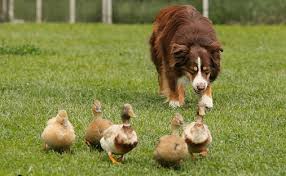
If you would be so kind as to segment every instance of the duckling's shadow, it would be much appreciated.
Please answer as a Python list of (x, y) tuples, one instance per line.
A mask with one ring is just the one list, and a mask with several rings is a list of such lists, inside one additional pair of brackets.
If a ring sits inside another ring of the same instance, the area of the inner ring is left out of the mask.
[(202, 161), (203, 160), (204, 160), (208, 157), (206, 156), (202, 156), (198, 154), (195, 154), (195, 158), (193, 159), (192, 157), (191, 159), (194, 164), (195, 164)]
[(66, 150), (52, 149), (42, 149), (41, 151), (45, 153), (53, 153), (62, 155), (67, 154), (74, 155), (75, 154), (74, 150), (69, 149), (71, 150)]
[(89, 151), (92, 152), (99, 152), (100, 153), (104, 151), (100, 145), (95, 145), (97, 146), (88, 146)]
[(158, 168), (171, 169), (177, 171), (181, 170), (182, 169), (182, 165), (180, 164), (172, 165), (168, 165), (167, 163), (167, 165), (156, 163), (154, 164), (156, 164), (156, 168), (160, 169)]

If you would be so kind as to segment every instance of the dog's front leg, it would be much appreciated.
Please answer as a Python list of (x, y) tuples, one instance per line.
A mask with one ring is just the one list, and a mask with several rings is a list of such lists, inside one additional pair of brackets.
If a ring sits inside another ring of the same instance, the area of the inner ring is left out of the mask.
[(165, 96), (165, 97), (169, 98), (169, 94), (170, 90), (168, 81), (166, 73), (164, 67), (160, 67), (160, 70), (158, 74), (159, 89), (159, 93), (161, 96)]
[(168, 102), (169, 100), (169, 106), (173, 108), (179, 107), (184, 104), (185, 92), (185, 90), (183, 84), (178, 83), (177, 78), (172, 75), (168, 75), (169, 90)]
[(198, 104), (198, 115), (203, 116), (205, 115), (205, 110), (206, 108), (209, 109), (213, 108), (213, 104), (212, 93), (211, 85), (208, 85), (207, 89), (205, 91), (201, 96), (201, 97)]

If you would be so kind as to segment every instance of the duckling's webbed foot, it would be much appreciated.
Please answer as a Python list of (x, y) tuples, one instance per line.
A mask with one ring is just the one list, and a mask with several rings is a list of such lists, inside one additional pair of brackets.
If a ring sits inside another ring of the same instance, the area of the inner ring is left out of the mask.
[(192, 160), (195, 160), (195, 156), (194, 153), (191, 153), (191, 156)]
[(68, 153), (72, 154), (73, 152), (70, 147), (67, 147), (63, 150), (67, 153)]
[(119, 162), (123, 162), (125, 158), (124, 155), (121, 155), (118, 159)]
[(120, 162), (119, 162), (113, 157), (111, 152), (108, 153), (109, 158), (112, 162), (112, 164), (120, 164)]
[(206, 157), (208, 154), (208, 149), (205, 150), (201, 152), (200, 153), (201, 156)]
[(89, 146), (90, 148), (91, 145), (89, 141), (85, 140), (85, 144)]
[(45, 143), (44, 142), (43, 148), (44, 150), (48, 150), (49, 148), (47, 144)]

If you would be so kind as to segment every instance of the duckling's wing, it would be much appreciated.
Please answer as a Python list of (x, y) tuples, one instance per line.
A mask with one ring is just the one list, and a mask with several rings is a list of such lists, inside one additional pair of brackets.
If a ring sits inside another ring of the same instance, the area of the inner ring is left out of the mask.
[(209, 137), (208, 139), (208, 143), (209, 145), (212, 141), (212, 136), (210, 131), (207, 125), (205, 125), (205, 127), (207, 131)]
[(115, 139), (118, 134), (119, 133), (121, 128), (122, 128), (122, 125), (113, 125), (111, 126), (104, 131), (103, 136), (100, 141), (101, 147), (107, 152), (115, 152), (116, 150), (115, 143)]
[(154, 153), (154, 155), (155, 159), (160, 160), (162, 160), (170, 162), (174, 162), (179, 161), (183, 159), (187, 156), (188, 156), (188, 149), (187, 145), (184, 140), (181, 137), (173, 135), (168, 135), (161, 137)]
[(185, 139), (186, 138), (190, 139), (192, 137), (190, 135), (191, 127), (192, 129), (195, 124), (195, 122), (193, 122), (189, 124), (184, 127), (183, 135)]
[(131, 145), (132, 144), (139, 142), (138, 141), (137, 133), (133, 130), (131, 138), (129, 140)]
[(56, 117), (54, 117), (52, 118), (47, 121), (47, 125), (55, 124), (56, 122)]
[(72, 124), (69, 120), (68, 122), (67, 129), (68, 136), (70, 136), (71, 140), (75, 140), (76, 137), (73, 125)]
[(47, 126), (42, 133), (41, 137), (44, 142), (50, 146), (54, 146), (59, 144), (60, 143), (59, 140), (60, 136), (59, 138), (58, 132), (59, 126), (56, 124), (53, 125), (51, 124)]
[(101, 136), (105, 130), (109, 128), (112, 124), (113, 123), (109, 120), (105, 119), (101, 119), (97, 120), (96, 124), (100, 134)]
[(113, 137), (115, 138), (118, 133), (119, 133), (121, 128), (122, 128), (122, 125), (111, 125), (110, 127), (106, 129), (103, 133), (103, 136), (105, 139)]
[(69, 120), (67, 120), (66, 127), (73, 131), (74, 131), (74, 128), (72, 124)]

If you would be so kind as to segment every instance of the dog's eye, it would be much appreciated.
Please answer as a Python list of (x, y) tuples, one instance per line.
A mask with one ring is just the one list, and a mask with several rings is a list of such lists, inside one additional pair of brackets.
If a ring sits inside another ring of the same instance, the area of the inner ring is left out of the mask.
[(204, 70), (205, 74), (209, 74), (210, 72), (210, 70), (205, 70), (205, 72)]
[(210, 73), (210, 69), (206, 67), (203, 67), (202, 70), (206, 73), (204, 74), (209, 74)]
[(189, 72), (193, 75), (197, 73), (198, 69), (195, 65), (193, 68), (192, 66), (189, 70)]

